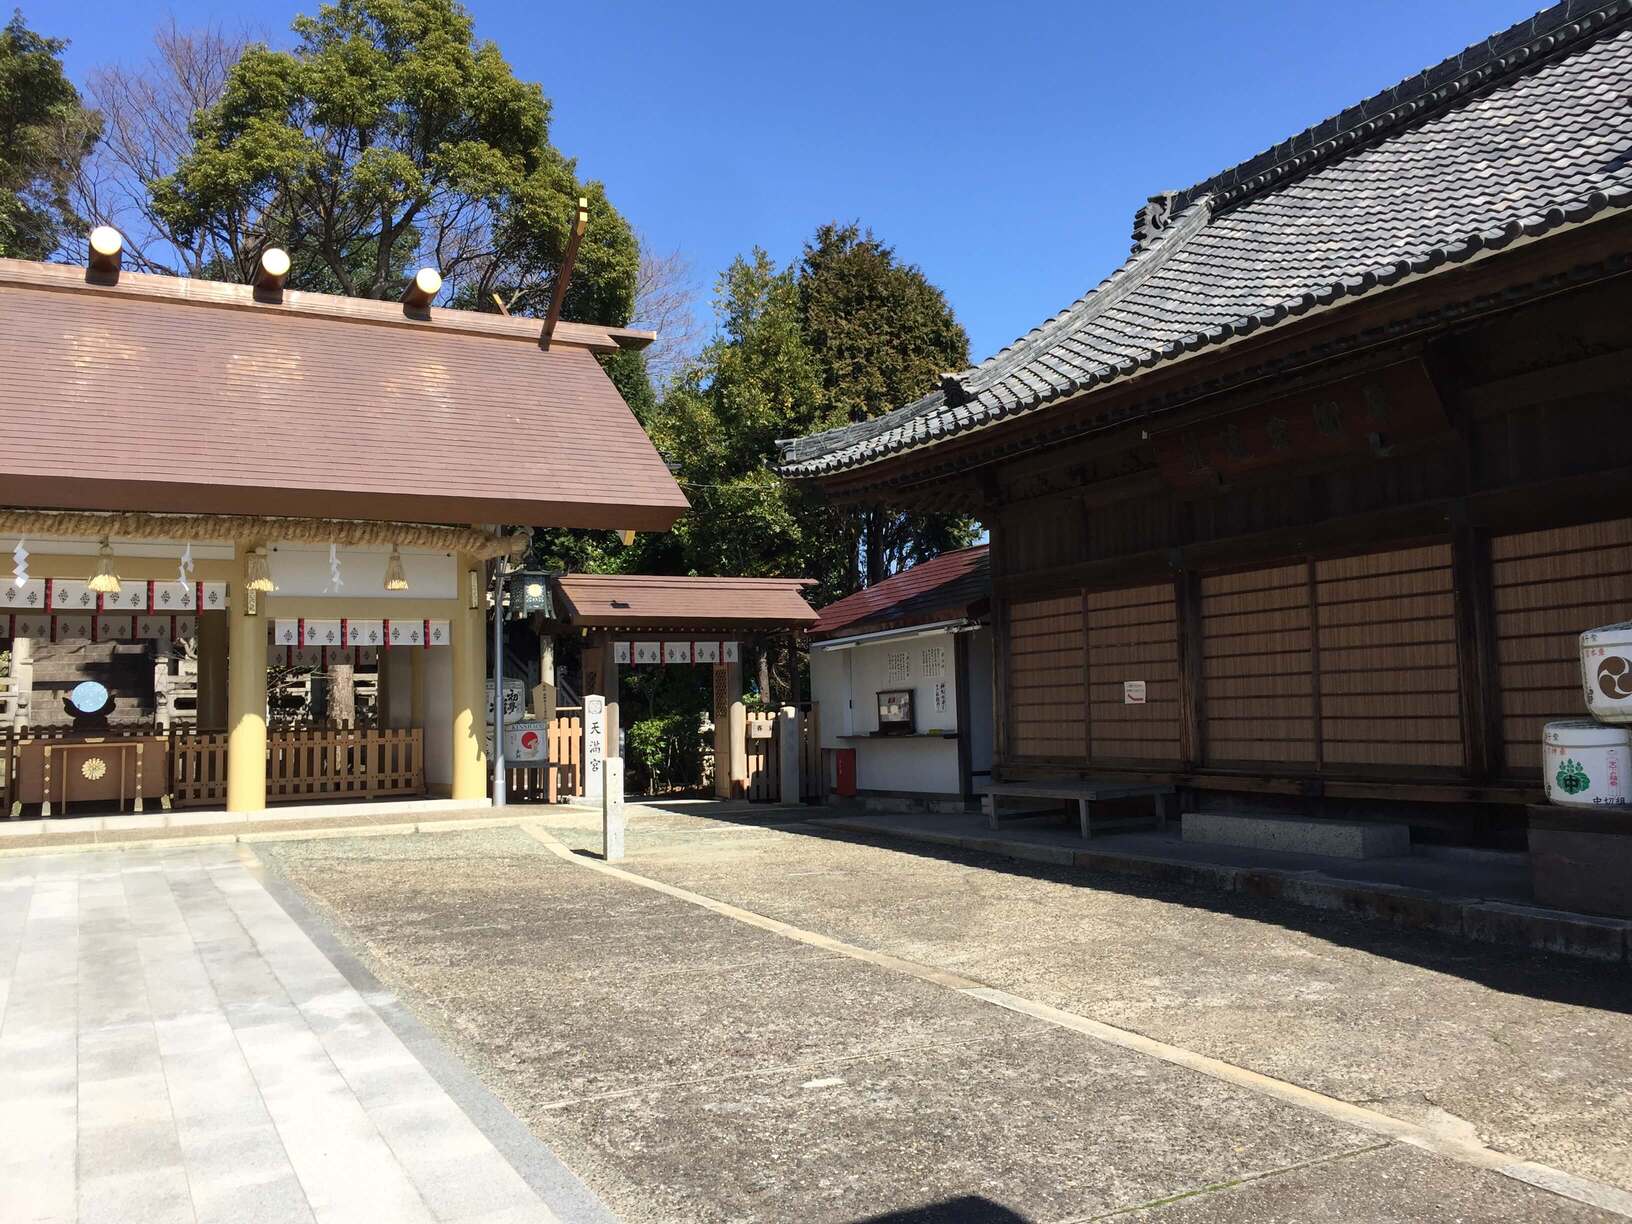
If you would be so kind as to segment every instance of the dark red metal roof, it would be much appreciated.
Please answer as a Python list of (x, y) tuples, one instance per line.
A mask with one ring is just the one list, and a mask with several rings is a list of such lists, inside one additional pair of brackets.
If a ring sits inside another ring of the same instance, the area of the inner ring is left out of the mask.
[(988, 610), (990, 591), (989, 546), (984, 544), (940, 555), (822, 608), (810, 632), (814, 639), (884, 630), (958, 617), (979, 617)]
[(755, 630), (805, 629), (817, 616), (800, 593), (813, 582), (809, 579), (605, 574), (574, 574), (560, 575), (555, 581), (565, 603), (564, 616), (573, 626), (611, 628)]

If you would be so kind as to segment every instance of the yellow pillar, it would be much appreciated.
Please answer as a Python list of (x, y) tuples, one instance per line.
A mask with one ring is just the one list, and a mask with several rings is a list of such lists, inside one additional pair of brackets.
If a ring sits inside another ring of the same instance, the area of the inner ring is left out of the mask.
[[(228, 748), (227, 773), (227, 808), (233, 812), (259, 812), (266, 808), (267, 630), (265, 616), (265, 592), (248, 592), (245, 585), (247, 560), (253, 545), (239, 541), (229, 595), (227, 711)], [(248, 615), (250, 598), (256, 599), (256, 615)]]
[(451, 624), (452, 718), (451, 795), (454, 800), (475, 801), (487, 798), (487, 759), (484, 746), (485, 698), (485, 619), (482, 598), (475, 599), (476, 608), (469, 608), (470, 572), (476, 573), (476, 592), (483, 590), (481, 562), (472, 556), (458, 556), (459, 606)]

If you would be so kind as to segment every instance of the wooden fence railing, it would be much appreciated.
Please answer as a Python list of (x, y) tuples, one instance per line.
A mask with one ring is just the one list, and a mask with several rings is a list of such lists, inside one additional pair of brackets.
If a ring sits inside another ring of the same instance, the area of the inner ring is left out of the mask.
[[(423, 734), (420, 729), (309, 730), (272, 730), (267, 737), (267, 802), (340, 797), (357, 799), (421, 795), (425, 792)], [(225, 802), (227, 738), (225, 734), (180, 734), (173, 736), (172, 765), (173, 802), (178, 806), (209, 806)]]
[(774, 709), (749, 709), (745, 721), (747, 781), (747, 797), (752, 802), (780, 802), (780, 764), (778, 714)]

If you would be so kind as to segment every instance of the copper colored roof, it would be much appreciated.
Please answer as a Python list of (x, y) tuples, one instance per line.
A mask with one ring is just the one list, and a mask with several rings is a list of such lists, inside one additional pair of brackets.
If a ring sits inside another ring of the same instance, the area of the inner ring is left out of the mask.
[(126, 273), (112, 286), (90, 285), (79, 268), (0, 259), (0, 440), (0, 503), (21, 507), (297, 515), (411, 521), (666, 530), (688, 504), (663, 462), (594, 356), (650, 342), (650, 333), (562, 322), (548, 351), (537, 344), (541, 321), (435, 308), (414, 316), (402, 304), (292, 292), (264, 302), (247, 286)]
[(990, 584), (988, 546), (984, 544), (942, 554), (822, 608), (810, 634), (814, 639), (884, 630), (960, 617), (976, 618), (984, 614), (989, 604)]
[(564, 619), (577, 626), (615, 628), (755, 630), (807, 628), (818, 616), (799, 592), (813, 583), (807, 579), (568, 574), (555, 579), (565, 602)]

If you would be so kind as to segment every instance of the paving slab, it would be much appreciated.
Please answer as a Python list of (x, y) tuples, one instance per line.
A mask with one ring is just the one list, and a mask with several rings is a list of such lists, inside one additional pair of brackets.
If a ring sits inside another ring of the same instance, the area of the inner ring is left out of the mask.
[[(375, 1009), (264, 889), (232, 847), (100, 852), (11, 860), (0, 867), (0, 893), (15, 906), (0, 916), (0, 1128), (0, 1220), (156, 1221), (465, 1221), (485, 1217), (550, 1224), (558, 1218), (381, 1019)], [(366, 1102), (347, 1079), (361, 1068), (393, 1074), (412, 1090), (392, 1096), (378, 1080)]]

